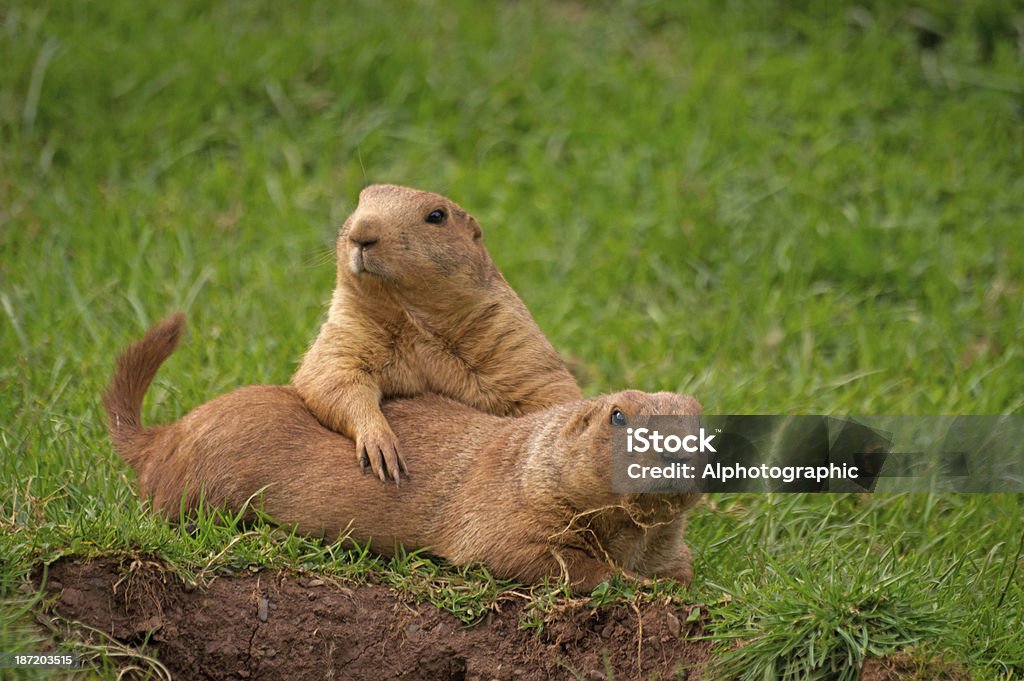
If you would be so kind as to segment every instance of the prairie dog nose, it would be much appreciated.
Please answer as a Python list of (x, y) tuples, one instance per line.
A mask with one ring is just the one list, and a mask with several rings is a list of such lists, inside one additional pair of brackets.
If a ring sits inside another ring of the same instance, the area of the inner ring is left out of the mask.
[(349, 237), (352, 242), (362, 249), (368, 249), (378, 242), (380, 237), (380, 231), (375, 222), (364, 218), (356, 222), (350, 231)]

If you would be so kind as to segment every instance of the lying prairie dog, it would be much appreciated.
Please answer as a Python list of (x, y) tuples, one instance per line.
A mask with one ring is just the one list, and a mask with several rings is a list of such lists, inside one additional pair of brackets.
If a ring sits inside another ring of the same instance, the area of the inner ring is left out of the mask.
[(699, 494), (616, 494), (611, 491), (611, 442), (613, 427), (645, 414), (700, 414), (701, 407), (694, 398), (677, 394), (630, 391), (566, 403), (522, 417), (501, 417), (483, 413), (443, 396), (431, 395), (385, 402), (384, 413), (402, 439), (407, 457), (421, 471), (400, 489), (382, 485), (351, 467), (337, 468), (337, 457), (352, 453), (353, 441), (320, 425), (290, 386), (249, 386), (214, 398), (170, 425), (141, 426), (142, 398), (161, 363), (174, 351), (185, 324), (180, 313), (159, 324), (123, 352), (104, 398), (114, 448), (137, 471), (140, 490), (165, 517), (177, 518), (184, 498), (185, 509), (194, 509), (202, 496), (207, 503), (237, 511), (261, 489), (257, 505), (281, 524), (295, 527), (300, 533), (333, 539), (344, 534), (386, 556), (400, 543), (409, 549), (424, 548), (458, 566), (480, 560), (497, 576), (534, 584), (548, 578), (564, 578), (575, 590), (588, 591), (618, 570), (640, 577), (668, 577), (687, 584), (692, 578), (691, 555), (683, 540), (687, 510), (698, 500)]

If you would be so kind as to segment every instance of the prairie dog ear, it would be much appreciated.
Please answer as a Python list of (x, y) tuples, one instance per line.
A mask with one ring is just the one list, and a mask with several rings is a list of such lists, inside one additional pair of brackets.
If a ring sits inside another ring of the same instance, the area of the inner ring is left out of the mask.
[(467, 218), (468, 224), (472, 232), (474, 240), (478, 240), (482, 238), (482, 231), (480, 226), (475, 218), (471, 215), (467, 213)]
[(572, 415), (564, 425), (560, 432), (561, 436), (568, 439), (575, 440), (583, 435), (590, 426), (594, 416), (594, 409), (586, 408), (582, 412), (578, 412)]

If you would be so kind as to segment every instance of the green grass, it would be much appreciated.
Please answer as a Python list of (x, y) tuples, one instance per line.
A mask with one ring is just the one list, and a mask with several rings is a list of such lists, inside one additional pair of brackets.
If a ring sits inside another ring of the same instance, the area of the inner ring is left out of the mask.
[[(285, 383), (316, 330), (333, 281), (331, 237), (367, 180), (403, 183), (447, 193), (478, 216), (493, 256), (558, 349), (582, 364), (589, 394), (630, 387), (695, 393), (711, 413), (1024, 413), (1024, 101), (1023, 8), (1016, 2), (915, 3), (735, 2), (526, 3), (250, 3), (14, 2), (0, 6), (0, 592), (0, 643), (5, 650), (32, 648), (19, 587), (31, 567), (67, 555), (157, 553), (188, 578), (257, 566), (305, 569), (397, 585), (472, 619), (503, 591), (478, 570), (454, 571), (415, 555), (391, 563), (262, 528), (242, 532), (208, 523), (193, 538), (143, 512), (126, 469), (111, 452), (97, 398), (117, 350), (170, 310), (186, 309), (193, 333), (152, 387), (144, 414), (150, 422), (169, 421), (215, 395), (246, 383)], [(851, 674), (860, 659), (901, 649), (958, 661), (980, 679), (1024, 674), (1024, 566), (1020, 565), (1022, 495), (786, 496), (713, 497), (692, 519), (696, 580), (686, 599), (706, 605), (727, 666), (745, 677)], [(541, 625), (543, 606), (559, 595), (541, 594), (523, 625)]]

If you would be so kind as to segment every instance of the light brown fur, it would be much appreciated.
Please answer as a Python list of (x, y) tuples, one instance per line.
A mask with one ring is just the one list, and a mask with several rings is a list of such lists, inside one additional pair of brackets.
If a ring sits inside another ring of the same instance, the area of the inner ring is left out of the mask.
[(290, 386), (250, 386), (213, 399), (172, 424), (143, 428), (139, 417), (143, 395), (159, 365), (173, 351), (185, 320), (179, 314), (155, 327), (122, 354), (104, 400), (116, 450), (137, 472), (141, 494), (166, 516), (177, 519), (183, 498), (185, 509), (195, 509), (202, 495), (208, 503), (237, 511), (261, 489), (257, 505), (276, 520), (305, 534), (334, 538), (344, 534), (388, 556), (399, 543), (410, 549), (425, 548), (457, 565), (481, 560), (498, 576), (535, 584), (546, 578), (565, 578), (575, 589), (587, 591), (619, 570), (647, 577), (668, 577), (686, 583), (692, 578), (690, 554), (683, 540), (687, 510), (699, 498), (696, 494), (623, 495), (611, 493), (611, 412), (617, 408), (626, 414), (699, 414), (700, 406), (693, 398), (676, 394), (630, 391), (559, 405), (523, 417), (498, 417), (480, 412), (442, 396), (430, 395), (384, 403), (384, 413), (403, 441), (407, 456), (420, 472), (399, 489), (382, 485), (354, 468), (336, 466), (337, 457), (351, 454), (353, 441), (320, 425)]
[[(357, 458), (383, 480), (389, 475), (397, 481), (406, 467), (399, 440), (379, 406), (382, 398), (410, 397), (432, 392), (441, 394), (490, 414), (517, 416), (583, 397), (579, 387), (526, 308), (496, 268), (483, 244), (481, 229), (474, 218), (445, 196), (393, 185), (371, 185), (361, 192), (357, 208), (341, 227), (337, 241), (337, 278), (328, 316), (291, 382), (320, 423), (355, 440)], [(426, 220), (433, 211), (443, 211), (443, 224), (432, 224)]]

